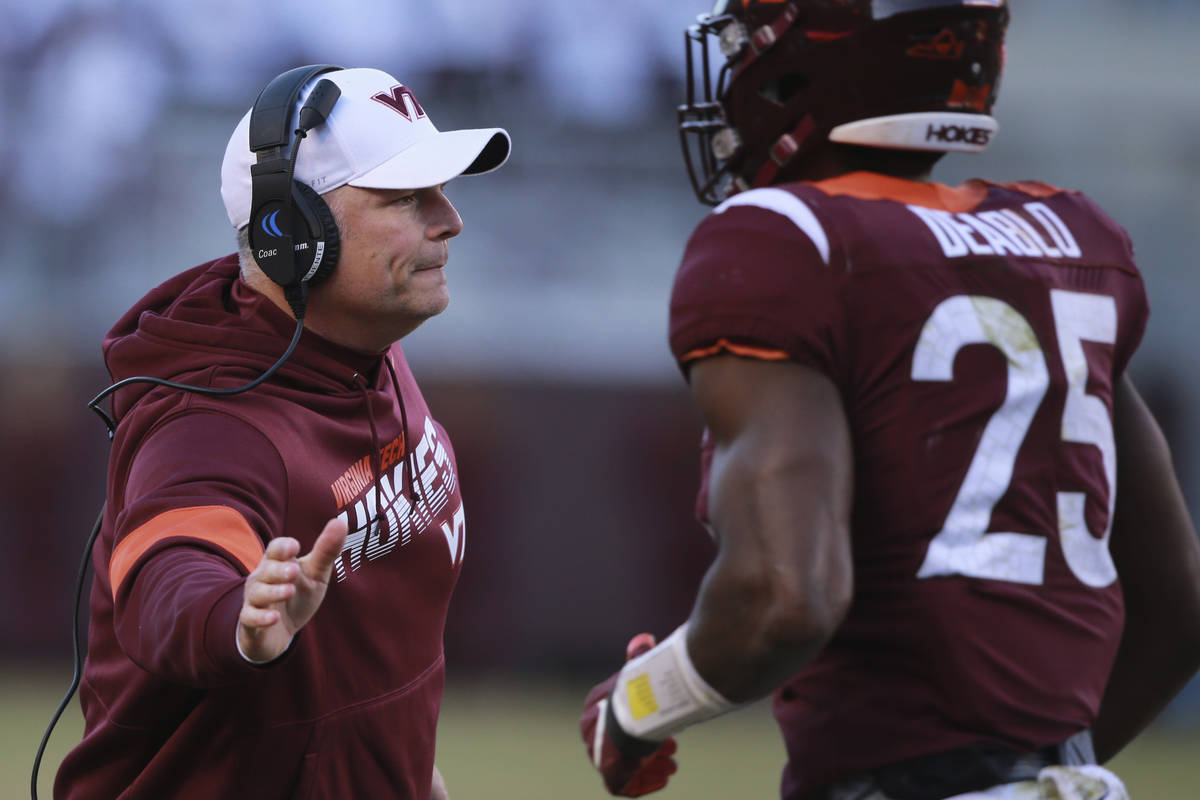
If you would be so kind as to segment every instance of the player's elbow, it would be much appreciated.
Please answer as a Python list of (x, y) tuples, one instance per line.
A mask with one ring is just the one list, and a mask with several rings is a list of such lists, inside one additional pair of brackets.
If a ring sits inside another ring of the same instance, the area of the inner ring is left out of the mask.
[(852, 592), (852, 580), (848, 570), (834, 570), (832, 574), (827, 573), (817, 580), (805, 580), (792, 573), (782, 576), (775, 584), (770, 604), (764, 615), (762, 626), (771, 648), (777, 652), (798, 654), (806, 660), (813, 655), (832, 637), (848, 611)]
[(715, 689), (732, 702), (748, 702), (774, 690), (815, 658), (837, 629), (849, 607), (852, 586), (848, 563), (817, 572), (763, 558), (741, 559), (722, 558), (709, 573), (702, 588), (689, 639), (696, 665)]
[(850, 605), (853, 582), (848, 567), (832, 566), (816, 575), (813, 570), (801, 571), (778, 564), (770, 564), (757, 574), (752, 584), (745, 587), (748, 608), (754, 609), (747, 617), (743, 630), (745, 652), (755, 654), (759, 663), (768, 664), (771, 672), (790, 674), (800, 669), (820, 651), (838, 628)]
[(769, 577), (763, 582), (771, 589), (762, 625), (776, 651), (795, 654), (807, 661), (833, 636), (849, 609), (853, 593), (853, 576), (848, 530), (831, 518), (826, 524), (814, 526), (808, 533), (814, 545), (792, 556), (791, 563), (776, 561), (762, 567)]

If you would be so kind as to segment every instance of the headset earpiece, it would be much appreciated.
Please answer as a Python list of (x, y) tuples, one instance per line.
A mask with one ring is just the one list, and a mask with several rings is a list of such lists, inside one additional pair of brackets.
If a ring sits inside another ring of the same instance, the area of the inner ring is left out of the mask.
[[(320, 195), (307, 184), (293, 181), (293, 220), (298, 223), (301, 216), (312, 237), (310, 249), (306, 250), (300, 241), (294, 242), (294, 247), (300, 247), (295, 252), (295, 262), (298, 269), (303, 269), (310, 287), (315, 285), (330, 275), (336, 266), (340, 252), (340, 234), (332, 211)], [(319, 251), (321, 260), (313, 265)], [(295, 224), (292, 231), (299, 230), (299, 225)]]
[[(262, 271), (276, 283), (286, 288), (307, 280), (309, 287), (331, 274), (336, 264), (340, 248), (340, 238), (332, 212), (321, 196), (305, 183), (292, 181), (290, 213), (285, 215), (283, 203), (276, 201), (262, 206), (251, 220), (250, 241), (253, 254)], [(292, 254), (289, 259), (286, 252), (290, 248)]]
[(310, 285), (328, 276), (336, 266), (340, 240), (332, 212), (318, 194), (307, 185), (294, 180), (295, 159), (304, 136), (297, 134), (297, 128), (307, 130), (323, 123), (341, 92), (332, 81), (319, 81), (297, 118), (293, 108), (305, 84), (316, 75), (341, 68), (328, 65), (315, 65), (291, 70), (273, 79), (260, 94), (251, 113), (249, 135), (251, 151), (258, 156), (251, 168), (252, 202), (249, 236), (253, 256), (264, 273), (288, 292), (290, 303), (302, 284)]

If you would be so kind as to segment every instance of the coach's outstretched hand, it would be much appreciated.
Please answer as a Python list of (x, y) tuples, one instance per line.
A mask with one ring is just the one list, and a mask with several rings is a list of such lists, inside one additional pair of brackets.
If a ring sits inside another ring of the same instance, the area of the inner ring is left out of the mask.
[[(600, 773), (609, 792), (617, 796), (636, 797), (658, 791), (666, 786), (670, 775), (676, 772), (678, 766), (672, 757), (676, 750), (676, 742), (672, 737), (660, 743), (633, 738), (624, 732), (609, 709), (609, 697), (616, 682), (617, 674), (592, 689), (587, 696), (580, 724), (582, 737), (591, 762)], [(626, 661), (651, 649), (656, 644), (653, 635), (643, 633), (633, 638), (627, 646)]]
[(236, 640), (244, 657), (256, 663), (264, 663), (279, 657), (287, 648), (296, 632), (310, 620), (323, 601), (335, 561), (341, 553), (347, 534), (347, 525), (343, 520), (333, 519), (327, 523), (307, 555), (299, 558), (300, 544), (295, 538), (283, 537), (271, 540), (255, 570), (246, 578)]

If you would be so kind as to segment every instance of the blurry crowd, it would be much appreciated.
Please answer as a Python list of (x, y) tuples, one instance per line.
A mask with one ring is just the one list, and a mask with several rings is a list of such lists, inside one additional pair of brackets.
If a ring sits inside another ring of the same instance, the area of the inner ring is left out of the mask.
[(680, 59), (683, 23), (698, 5), (690, 0), (541, 3), (530, 0), (417, 2), (413, 0), (359, 0), (337, 6), (315, 1), (244, 3), (226, 0), (199, 3), (134, 0), (50, 0), (44, 3), (11, 5), (0, 30), (0, 71), (5, 101), (0, 106), (0, 158), (10, 179), (3, 188), (7, 202), (61, 225), (78, 224), (96, 213), (149, 164), (144, 156), (148, 143), (161, 133), (162, 116), (182, 107), (252, 100), (251, 92), (284, 64), (329, 61), (351, 65), (392, 65), (422, 72), (487, 72), (528, 82), (529, 90), (546, 101), (545, 113), (607, 126), (649, 112), (654, 83)]

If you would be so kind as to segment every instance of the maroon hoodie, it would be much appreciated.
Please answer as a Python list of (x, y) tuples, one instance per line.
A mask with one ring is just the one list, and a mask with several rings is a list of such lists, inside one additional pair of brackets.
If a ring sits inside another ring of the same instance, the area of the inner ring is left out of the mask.
[[(217, 398), (139, 384), (117, 391), (113, 408), (118, 422), (110, 460), (103, 528), (94, 550), (88, 652), (80, 694), (86, 725), (83, 741), (65, 758), (55, 781), (55, 798), (429, 798), (436, 727), (444, 674), (442, 635), (447, 606), (457, 578), (465, 545), (464, 518), (453, 453), (446, 432), (433, 421), (398, 344), (385, 355), (351, 351), (306, 331), (288, 362), (268, 381), (247, 393)], [(230, 256), (182, 273), (152, 291), (117, 323), (103, 344), (112, 379), (149, 375), (202, 386), (235, 387), (259, 377), (284, 352), (296, 325), (288, 315), (240, 281), (236, 257)], [(306, 553), (329, 518), (346, 518), (350, 532), (323, 604), (280, 660), (258, 667), (241, 658), (234, 639), (244, 580), (273, 536), (294, 536)]]

